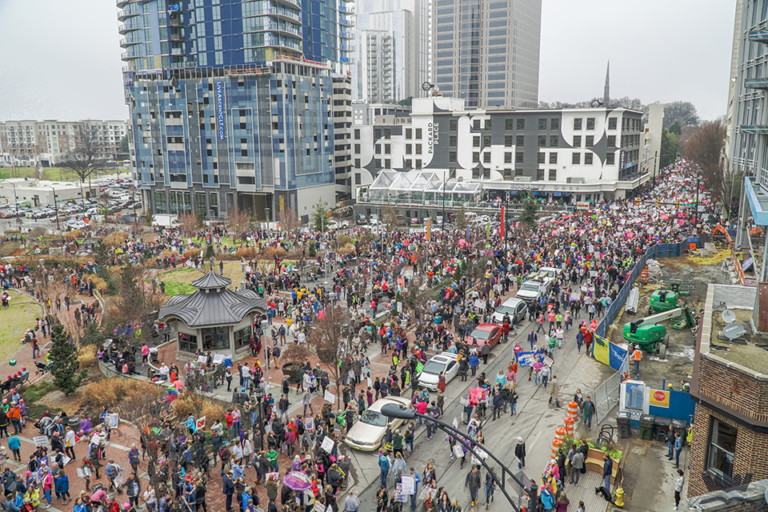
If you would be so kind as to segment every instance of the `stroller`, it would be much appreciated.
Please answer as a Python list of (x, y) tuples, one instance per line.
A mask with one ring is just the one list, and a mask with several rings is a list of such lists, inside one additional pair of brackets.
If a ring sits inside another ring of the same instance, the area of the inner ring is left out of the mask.
[(35, 374), (39, 375), (47, 373), (49, 370), (49, 364), (42, 361), (35, 361), (34, 363), (37, 369)]

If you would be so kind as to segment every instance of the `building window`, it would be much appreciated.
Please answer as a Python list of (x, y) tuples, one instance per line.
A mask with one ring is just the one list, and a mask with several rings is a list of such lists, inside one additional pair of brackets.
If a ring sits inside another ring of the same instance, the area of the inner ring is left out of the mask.
[(361, 174), (359, 173), (355, 173), (355, 185), (361, 185)]
[(406, 128), (406, 139), (411, 139), (412, 137), (412, 129), (410, 128)]
[(557, 162), (557, 153), (553, 153), (555, 152), (549, 154), (549, 163), (552, 164), (556, 164)]
[(615, 163), (615, 153), (611, 152), (606, 154), (606, 165), (614, 165)]
[(556, 169), (550, 169), (548, 172), (548, 180), (551, 181), (556, 181), (557, 177), (557, 173)]
[(473, 155), (473, 163), (479, 163), (480, 159), (479, 158), (479, 154), (478, 152), (474, 152)]
[(580, 158), (581, 154), (577, 152), (574, 152), (572, 155), (572, 164), (580, 164)]
[(452, 163), (456, 163), (457, 153), (456, 151), (452, 151), (450, 152), (449, 153), (449, 162)]
[(473, 122), (473, 129), (479, 130), (480, 128), (481, 130), (481, 120), (477, 119), (476, 118)]
[(737, 430), (729, 425), (713, 418), (710, 431), (707, 461), (706, 467), (708, 471), (714, 472), (729, 479), (733, 478), (733, 467), (737, 436)]
[(505, 164), (509, 164), (512, 163), (512, 153), (510, 152), (505, 152), (504, 155), (504, 162)]
[(536, 180), (539, 181), (544, 181), (545, 174), (545, 170), (543, 169), (538, 169), (537, 171), (537, 175)]
[(586, 119), (586, 129), (589, 130), (594, 130), (595, 128), (595, 118), (590, 118), (592, 117)]
[(552, 118), (550, 121), (550, 129), (553, 130), (559, 130), (560, 119), (558, 118)]
[(544, 152), (539, 152), (537, 156), (537, 159), (539, 164), (543, 164), (546, 163), (546, 156)]
[(201, 332), (203, 340), (203, 350), (222, 350), (230, 348), (229, 339), (229, 327), (213, 327), (211, 328), (203, 328)]
[(540, 131), (547, 130), (547, 119), (545, 118), (540, 118), (538, 121), (538, 128)]
[(513, 130), (514, 122), (514, 120), (512, 119), (506, 119), (505, 122), (505, 130), (509, 131)]
[(586, 147), (593, 147), (594, 145), (594, 136), (589, 135), (585, 137), (585, 143)]
[(523, 118), (521, 119), (517, 119), (516, 122), (516, 129), (519, 130), (525, 130), (525, 119)]
[(491, 136), (489, 135), (487, 135), (483, 137), (483, 147), (486, 148), (491, 146)]
[(585, 165), (592, 165), (593, 161), (593, 154), (591, 153), (585, 153), (584, 157), (584, 161)]
[(491, 154), (488, 152), (487, 152), (483, 154), (483, 162), (487, 164), (490, 163), (491, 158)]
[(457, 146), (457, 136), (453, 135), (451, 135), (449, 139), (450, 145), (453, 147)]
[(244, 328), (236, 331), (235, 330), (234, 334), (235, 350), (249, 345), (249, 338), (252, 332), (251, 325)]
[(457, 120), (453, 119), (451, 119), (449, 124), (450, 130), (451, 131), (453, 132), (457, 130), (458, 123)]
[(516, 177), (520, 177), (523, 176), (523, 170), (521, 169), (515, 169), (515, 175)]
[(609, 135), (607, 138), (607, 146), (610, 147), (616, 147), (616, 136), (614, 135)]
[(181, 351), (190, 352), (194, 353), (198, 350), (197, 341), (197, 337), (194, 335), (190, 335), (182, 332), (178, 332), (177, 334), (179, 349)]
[(582, 119), (580, 118), (575, 118), (574, 121), (574, 130), (582, 130)]
[(617, 127), (617, 118), (613, 117), (608, 119), (608, 129), (613, 130), (615, 130)]
[(405, 153), (408, 155), (412, 154), (412, 145), (410, 144), (406, 144), (405, 149)]
[(547, 144), (547, 137), (543, 135), (539, 135), (537, 140), (539, 149), (540, 148), (545, 148)]
[(581, 136), (577, 136), (579, 135), (575, 136), (574, 137), (573, 147), (580, 148), (582, 143), (582, 139)]
[(473, 136), (473, 147), (475, 148), (479, 148), (480, 146), (480, 136)]
[(508, 148), (512, 147), (514, 145), (514, 141), (513, 136), (509, 135), (506, 135), (504, 139), (504, 146)]
[(517, 135), (516, 138), (516, 146), (519, 147), (524, 147), (524, 136), (522, 135)]
[(415, 133), (416, 137), (414, 138), (421, 140), (422, 136), (422, 130), (421, 128), (417, 128), (415, 129)]
[(524, 162), (524, 153), (522, 152), (516, 152), (515, 160), (517, 164), (523, 164)]
[(556, 136), (550, 136), (550, 147), (554, 148), (559, 147), (559, 136), (554, 135)]

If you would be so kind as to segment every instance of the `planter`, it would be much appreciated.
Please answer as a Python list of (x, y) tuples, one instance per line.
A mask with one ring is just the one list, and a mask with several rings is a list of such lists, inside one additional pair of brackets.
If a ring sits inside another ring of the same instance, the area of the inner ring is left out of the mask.
[[(602, 475), (603, 471), (604, 462), (603, 458), (606, 452), (590, 447), (585, 462), (585, 466), (588, 471), (592, 471)], [(613, 484), (618, 477), (620, 480), (620, 471), (619, 466), (622, 459), (613, 458), (611, 481)]]

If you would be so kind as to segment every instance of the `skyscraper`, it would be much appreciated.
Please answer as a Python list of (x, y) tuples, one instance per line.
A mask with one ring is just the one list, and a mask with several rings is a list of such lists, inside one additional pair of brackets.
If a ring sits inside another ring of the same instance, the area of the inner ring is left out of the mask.
[(334, 156), (336, 110), (349, 107), (334, 105), (334, 90), (348, 89), (347, 64), (349, 60), (346, 28), (350, 23), (346, 1), (301, 0), (118, 0), (121, 40), (123, 48), (125, 97), (130, 109), (131, 160), (149, 212), (175, 214), (189, 211), (214, 219), (237, 207), (259, 220), (274, 219), (278, 212), (291, 208), (300, 216), (309, 215), (317, 201), (334, 204), (337, 167)]
[(432, 74), (434, 82), (444, 96), (460, 97), (466, 101), (467, 107), (503, 106), (517, 108), (536, 108), (538, 101), (538, 88), (541, 12), (541, 0), (432, 0)]
[(356, 4), (356, 28), (355, 43), (351, 65), (353, 98), (373, 103), (394, 102), (421, 95), (421, 84), (429, 79), (430, 60), (429, 55), (429, 0), (359, 0)]

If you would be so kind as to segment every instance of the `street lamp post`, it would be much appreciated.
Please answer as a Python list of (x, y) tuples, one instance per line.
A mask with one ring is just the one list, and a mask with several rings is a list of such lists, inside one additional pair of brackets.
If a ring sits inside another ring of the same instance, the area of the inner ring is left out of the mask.
[(395, 418), (407, 420), (411, 420), (417, 418), (421, 418), (425, 421), (434, 423), (436, 427), (450, 435), (462, 439), (467, 449), (479, 460), (482, 465), (492, 476), (497, 483), (499, 488), (506, 498), (510, 505), (516, 512), (520, 512), (520, 508), (507, 491), (506, 480), (507, 475), (525, 492), (525, 483), (520, 480), (504, 463), (484, 447), (482, 451), (499, 465), (502, 471), (501, 479), (486, 463), (483, 456), (478, 454), (472, 446), (475, 442), (464, 433), (454, 428), (450, 425), (431, 416), (419, 414), (414, 409), (408, 409), (400, 405), (394, 404), (386, 404), (381, 409), (381, 413), (388, 418)]
[(50, 188), (52, 189), (53, 195), (53, 199), (55, 211), (56, 219), (56, 225), (57, 231), (60, 231), (59, 218), (58, 208), (57, 203), (57, 198), (55, 190), (55, 187), (51, 186)]

